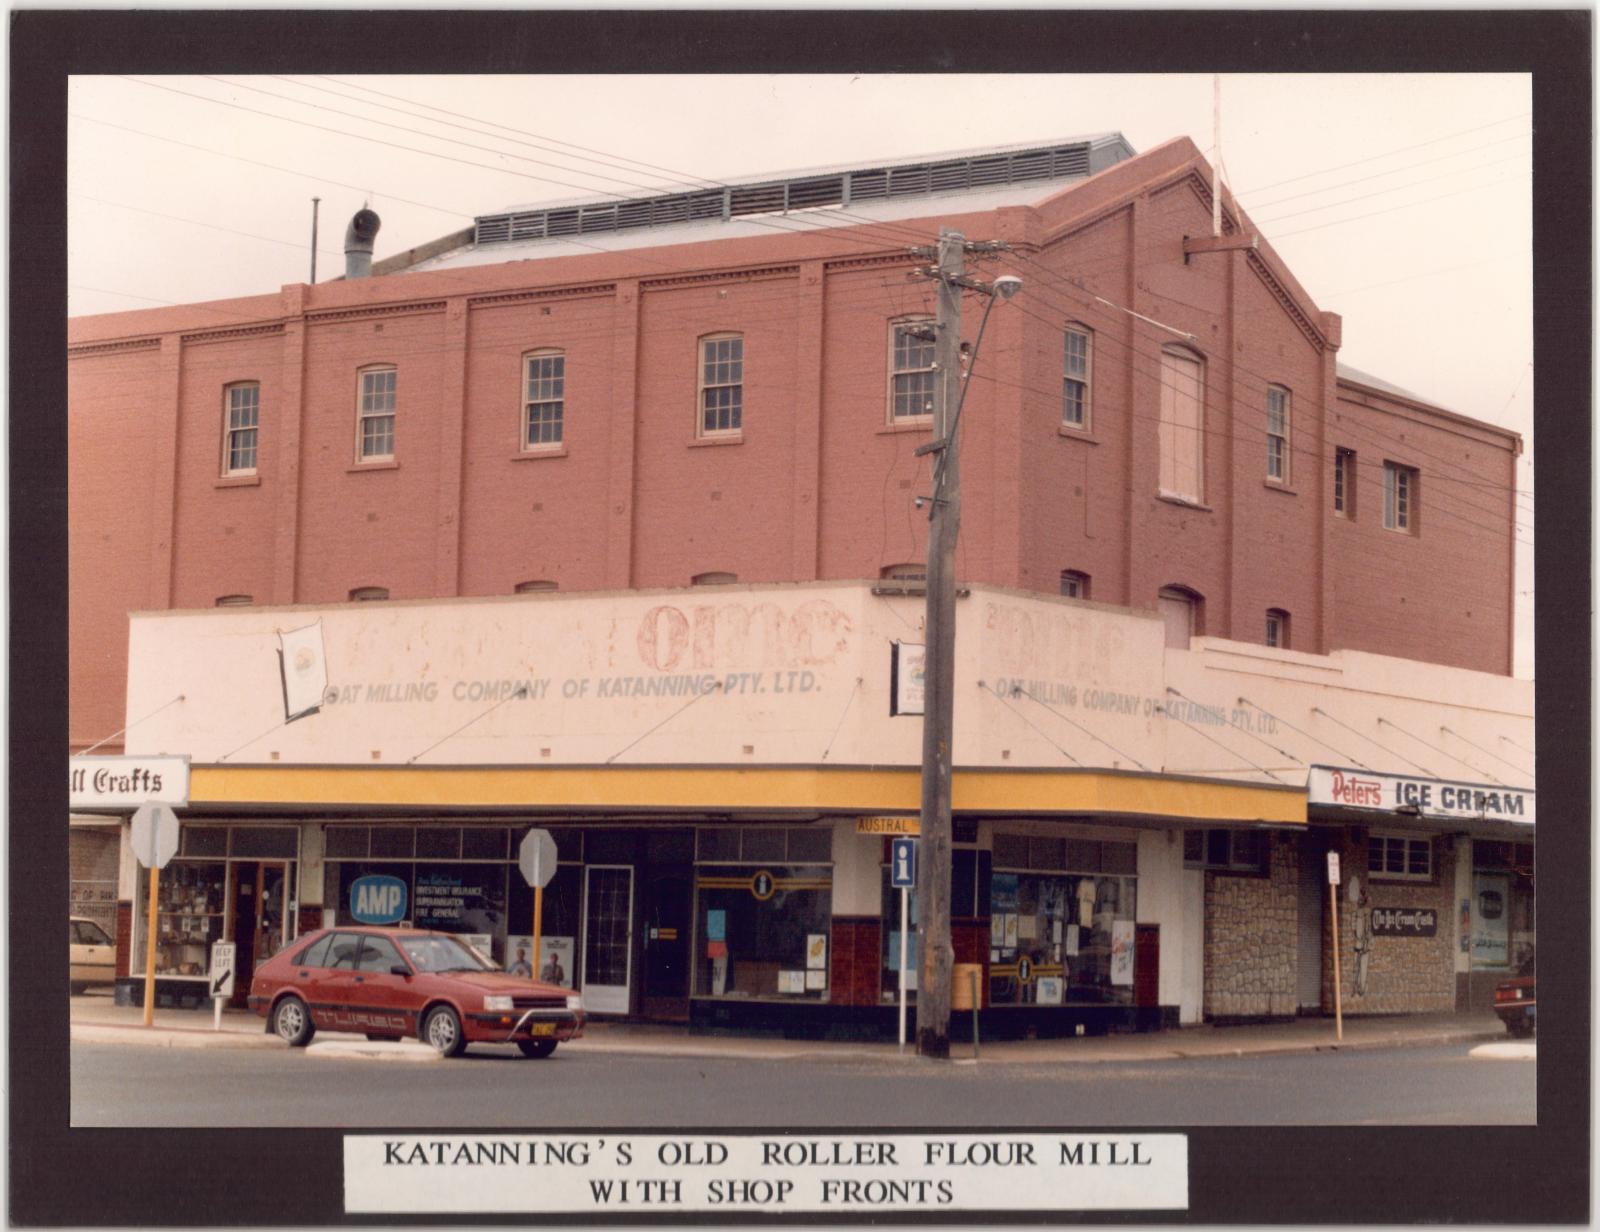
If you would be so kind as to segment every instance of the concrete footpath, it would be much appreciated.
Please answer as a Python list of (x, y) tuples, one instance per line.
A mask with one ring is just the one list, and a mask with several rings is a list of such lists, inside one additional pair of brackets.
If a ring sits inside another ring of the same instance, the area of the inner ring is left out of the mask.
[[(1343, 1042), (1336, 1041), (1333, 1019), (1311, 1018), (1265, 1025), (1229, 1026), (1200, 1025), (1159, 1032), (1045, 1040), (979, 1042), (982, 1063), (1105, 1063), (1136, 1064), (1183, 1059), (1505, 1041), (1507, 1031), (1491, 1011), (1473, 1013), (1410, 1015), (1345, 1019)], [(71, 1038), (74, 1042), (160, 1047), (285, 1049), (285, 1044), (265, 1032), (265, 1019), (244, 1011), (224, 1010), (217, 1030), (210, 1010), (157, 1009), (152, 1027), (144, 1028), (142, 1008), (116, 1006), (109, 993), (92, 992), (71, 997)], [(562, 1046), (571, 1053), (618, 1053), (755, 1060), (826, 1059), (917, 1060), (893, 1043), (832, 1042), (692, 1034), (682, 1027), (590, 1021), (583, 1038)], [(437, 1059), (431, 1049), (417, 1041), (369, 1042), (361, 1036), (323, 1031), (305, 1051), (310, 1056), (425, 1062)], [(952, 1058), (959, 1062), (972, 1058), (972, 1045), (952, 1043)]]

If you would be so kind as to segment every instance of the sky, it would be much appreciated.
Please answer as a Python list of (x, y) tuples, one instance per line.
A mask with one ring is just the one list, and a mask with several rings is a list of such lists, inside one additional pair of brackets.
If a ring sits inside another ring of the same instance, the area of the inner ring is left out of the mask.
[[(382, 216), (376, 259), (424, 243), (514, 205), (645, 195), (695, 183), (1120, 131), (1138, 152), (1184, 135), (1209, 154), (1215, 147), (1212, 75), (757, 75), (747, 76), (182, 76), (74, 77), (69, 84), (68, 207), (69, 314), (76, 316), (264, 293), (310, 278), (312, 197), (321, 197), (317, 280), (343, 273), (343, 228), (365, 202)], [(1523, 434), (1518, 480), (1516, 674), (1533, 675), (1532, 82), (1525, 74), (1435, 74), (1223, 75), (1220, 80), (1221, 161), (1228, 186), (1319, 307), (1343, 315), (1341, 361), (1458, 412)]]

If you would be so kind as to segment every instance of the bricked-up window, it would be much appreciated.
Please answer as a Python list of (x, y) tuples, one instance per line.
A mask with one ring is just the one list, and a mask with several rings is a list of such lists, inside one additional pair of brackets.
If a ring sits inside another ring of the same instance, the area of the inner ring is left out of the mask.
[(1076, 599), (1086, 599), (1090, 598), (1089, 591), (1090, 579), (1088, 574), (1074, 570), (1063, 570), (1060, 575), (1059, 584), (1059, 592), (1061, 596)]
[(260, 388), (258, 383), (250, 382), (228, 386), (225, 391), (225, 422), (223, 446), (223, 475), (248, 475), (256, 473), (260, 399)]
[(891, 423), (931, 418), (935, 393), (935, 330), (931, 319), (918, 319), (892, 323), (890, 338), (890, 374), (889, 407)]
[(362, 462), (388, 460), (394, 458), (397, 370), (392, 367), (366, 369), (359, 374), (358, 415), (358, 458)]
[(1092, 373), (1092, 333), (1085, 327), (1075, 323), (1067, 325), (1064, 334), (1063, 424), (1068, 427), (1086, 431), (1090, 428)]
[(1204, 367), (1198, 355), (1178, 347), (1163, 350), (1160, 386), (1159, 452), (1160, 457), (1159, 490), (1162, 495), (1199, 504), (1203, 498)]
[(1333, 495), (1333, 507), (1335, 515), (1351, 519), (1355, 518), (1355, 479), (1356, 457), (1355, 451), (1345, 448), (1336, 448), (1335, 457)]
[(1384, 517), (1383, 524), (1386, 529), (1415, 534), (1418, 490), (1418, 474), (1416, 469), (1386, 461), (1384, 465)]
[(1165, 622), (1166, 646), (1181, 649), (1187, 649), (1191, 638), (1201, 632), (1202, 599), (1198, 594), (1183, 587), (1169, 586), (1158, 591), (1158, 608)]
[(1265, 637), (1267, 647), (1287, 648), (1289, 644), (1289, 614), (1281, 609), (1269, 609), (1266, 614), (1266, 624)]
[(712, 571), (694, 575), (691, 579), (691, 585), (696, 586), (725, 585), (737, 583), (737, 576), (734, 572), (718, 571)]
[(515, 586), (515, 593), (546, 592), (558, 590), (558, 583), (553, 580), (538, 579), (521, 582)]
[(253, 597), (248, 594), (231, 594), (221, 596), (216, 599), (215, 605), (219, 607), (226, 606), (247, 606), (253, 604)]
[(1290, 395), (1289, 390), (1272, 385), (1267, 392), (1267, 477), (1270, 481), (1287, 484), (1289, 476)]
[(701, 436), (738, 434), (742, 429), (743, 339), (738, 335), (722, 335), (702, 339), (699, 390), (700, 417), (698, 431)]
[(1368, 839), (1368, 870), (1373, 879), (1431, 880), (1433, 875), (1432, 850), (1432, 839), (1390, 833), (1372, 832)]
[(526, 355), (524, 362), (524, 394), (522, 448), (525, 452), (559, 447), (563, 441), (564, 417), (564, 354), (558, 351), (543, 351)]
[(369, 586), (354, 588), (349, 593), (349, 599), (356, 602), (371, 601), (384, 601), (389, 599), (389, 590), (383, 587)]
[(1184, 831), (1184, 862), (1186, 867), (1208, 869), (1213, 871), (1258, 874), (1266, 870), (1267, 846), (1264, 835), (1261, 831), (1219, 829), (1189, 830)]

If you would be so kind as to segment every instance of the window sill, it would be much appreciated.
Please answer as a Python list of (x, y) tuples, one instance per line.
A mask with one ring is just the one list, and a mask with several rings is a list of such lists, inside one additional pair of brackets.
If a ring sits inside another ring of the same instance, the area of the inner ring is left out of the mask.
[(260, 476), (256, 474), (223, 475), (212, 482), (214, 488), (230, 488), (260, 486), (261, 481)]
[(932, 417), (916, 417), (899, 421), (883, 426), (876, 430), (876, 434), (883, 435), (917, 432), (932, 432), (933, 422)]
[(1100, 443), (1090, 430), (1086, 428), (1078, 428), (1064, 424), (1058, 424), (1057, 429), (1058, 436), (1081, 441), (1088, 444), (1098, 445)]
[(744, 443), (742, 432), (715, 435), (699, 436), (689, 442), (689, 447), (706, 447), (740, 445)]
[(1158, 492), (1155, 498), (1163, 502), (1203, 512), (1214, 512), (1213, 507), (1190, 498), (1164, 492)]
[(1281, 492), (1293, 496), (1298, 496), (1298, 490), (1289, 484), (1269, 479), (1264, 479), (1263, 484), (1266, 489)]
[(511, 455), (511, 461), (530, 461), (555, 458), (563, 458), (568, 456), (568, 448), (563, 444), (561, 445), (525, 450)]
[(345, 471), (350, 474), (375, 471), (396, 470), (400, 468), (398, 461), (392, 459), (352, 464)]

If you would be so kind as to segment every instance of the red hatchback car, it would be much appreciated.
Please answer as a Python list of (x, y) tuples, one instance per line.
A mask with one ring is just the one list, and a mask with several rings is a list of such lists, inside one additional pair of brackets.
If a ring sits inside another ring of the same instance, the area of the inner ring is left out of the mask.
[(297, 1048), (308, 1044), (317, 1029), (365, 1033), (369, 1039), (394, 1039), (415, 1035), (446, 1057), (458, 1056), (469, 1042), (515, 1043), (526, 1057), (549, 1057), (559, 1042), (580, 1037), (586, 1020), (581, 997), (564, 989), (502, 972), (453, 935), (420, 930), (353, 926), (321, 930), (302, 938), (255, 970), (248, 999), (249, 1008), (267, 1017), (267, 1029)]

